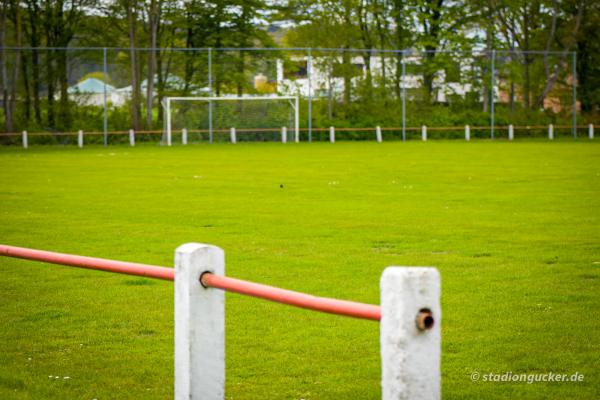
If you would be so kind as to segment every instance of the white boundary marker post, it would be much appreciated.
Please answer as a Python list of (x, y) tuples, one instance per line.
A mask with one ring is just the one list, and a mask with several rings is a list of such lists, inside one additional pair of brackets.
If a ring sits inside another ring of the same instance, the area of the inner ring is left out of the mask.
[(512, 124), (511, 123), (508, 127), (508, 138), (511, 142), (514, 138), (514, 128)]
[(166, 115), (167, 145), (171, 147), (172, 141), (171, 120), (171, 114), (170, 110), (171, 102), (171, 98), (166, 98)]
[(376, 139), (378, 143), (381, 143), (382, 141), (382, 135), (381, 128), (380, 126), (376, 126)]
[(287, 143), (287, 127), (283, 126), (281, 130), (281, 142), (283, 143)]
[(223, 400), (225, 395), (224, 391), (225, 377), (225, 300), (224, 291), (204, 288), (199, 281), (203, 272), (209, 271), (217, 275), (224, 275), (224, 253), (222, 249), (210, 245), (194, 243), (187, 243), (177, 248), (175, 255), (175, 400)]
[(187, 145), (187, 130), (186, 128), (182, 128), (182, 145)]
[(28, 138), (27, 131), (25, 130), (23, 131), (22, 132), (22, 142), (23, 148), (27, 149), (28, 147)]
[(295, 105), (294, 109), (295, 113), (295, 121), (294, 125), (295, 133), (294, 131), (295, 137), (295, 142), (298, 143), (299, 141), (299, 100), (297, 96), (295, 98)]
[(427, 129), (426, 125), (422, 125), (422, 141), (427, 141)]
[(78, 143), (78, 147), (81, 148), (83, 147), (83, 132), (84, 131), (80, 130), (78, 132), (78, 137), (77, 139)]
[(593, 124), (589, 124), (588, 129), (588, 136), (590, 140), (593, 139), (594, 139), (594, 126)]
[(549, 124), (548, 129), (548, 138), (549, 140), (553, 140), (554, 138), (554, 133), (553, 124)]
[(230, 136), (231, 142), (232, 144), (236, 144), (237, 142), (236, 129), (237, 128), (233, 127), (231, 128), (230, 129)]
[[(383, 272), (380, 283), (381, 297), (381, 308), (380, 337), (382, 368), (382, 400), (412, 399), (427, 400), (439, 400), (441, 396), (440, 364), (441, 360), (441, 334), (440, 277), (436, 268), (422, 267), (388, 267)], [(428, 310), (432, 319), (428, 321), (421, 318), (425, 315)]]
[(132, 129), (130, 129), (129, 132), (129, 142), (131, 147), (134, 147), (135, 145), (135, 131)]
[(470, 141), (470, 127), (471, 126), (467, 125), (465, 127), (465, 139), (466, 141)]
[(335, 143), (335, 128), (332, 126), (330, 126), (329, 133), (330, 139), (330, 143)]

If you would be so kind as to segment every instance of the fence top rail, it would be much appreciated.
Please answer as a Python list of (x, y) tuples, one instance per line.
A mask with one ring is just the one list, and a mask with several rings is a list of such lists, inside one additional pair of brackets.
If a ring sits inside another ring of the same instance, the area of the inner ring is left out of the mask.
[(126, 47), (42, 47), (20, 46), (0, 46), (0, 50), (14, 50), (79, 51), (105, 51), (109, 50), (118, 51), (184, 51), (188, 52), (209, 51), (270, 51), (281, 52), (285, 51), (324, 52), (355, 52), (375, 54), (381, 53), (411, 55), (420, 54), (438, 53), (443, 54), (467, 54), (480, 55), (491, 54), (492, 52), (506, 54), (557, 55), (576, 54), (576, 51), (560, 51), (505, 49), (480, 49), (462, 50), (458, 49), (436, 50), (401, 49), (361, 48), (338, 48), (284, 47), (222, 47), (218, 48), (202, 47), (198, 48), (164, 47), (136, 47), (132, 48)]
[[(26, 132), (30, 136), (76, 136), (79, 132), (59, 132), (42, 131), (38, 132)], [(336, 132), (351, 131), (374, 131), (377, 127), (358, 127), (354, 128), (350, 127), (334, 127)], [(282, 128), (235, 128), (239, 132), (263, 132), (280, 131)], [(513, 125), (513, 130), (522, 130), (547, 129), (549, 125)], [(445, 127), (427, 126), (427, 130), (436, 131), (448, 130), (451, 131), (464, 130), (465, 125)], [(134, 134), (162, 134), (163, 130), (134, 130)], [(0, 132), (0, 137), (12, 137), (21, 136), (23, 132)], [(122, 129), (117, 131), (108, 131), (107, 134), (112, 135), (125, 135), (131, 132)], [(385, 127), (383, 126), (379, 128), (383, 131), (401, 131), (403, 127)], [(491, 126), (469, 126), (470, 130), (489, 130)], [(186, 129), (190, 133), (200, 133), (209, 132), (209, 129)], [(83, 131), (83, 135), (100, 135), (104, 133), (100, 131)], [(552, 125), (556, 129), (571, 129), (573, 125)], [(403, 128), (407, 131), (420, 131), (423, 126), (415, 127), (407, 127)], [(312, 132), (327, 132), (331, 128), (317, 128), (313, 127)], [(510, 125), (497, 125), (493, 127), (498, 130), (507, 130)], [(576, 125), (576, 129), (588, 129), (590, 124)], [(213, 132), (229, 132), (229, 128), (217, 129), (213, 129)], [(303, 132), (308, 131), (308, 128), (298, 128)], [(182, 129), (173, 129), (175, 133)], [(206, 96), (200, 99), (207, 100)], [(279, 97), (275, 99), (280, 99), (283, 97)], [(290, 97), (292, 100), (296, 97)]]
[[(198, 278), (204, 287), (210, 287), (307, 309), (333, 314), (379, 321), (381, 317), (380, 306), (343, 300), (321, 297), (228, 277), (215, 275), (211, 273), (205, 272)], [(60, 253), (13, 246), (0, 244), (0, 256), (5, 256), (63, 265), (152, 278), (173, 281), (175, 277), (175, 269), (167, 267), (120, 261)]]
[(174, 101), (183, 100), (189, 100), (212, 101), (229, 101), (252, 100), (298, 100), (298, 96), (248, 96), (226, 97), (204, 97), (194, 96), (190, 97), (174, 96), (168, 96), (163, 98), (166, 100), (176, 100)]
[(341, 315), (357, 318), (380, 321), (381, 317), (381, 313), (380, 306), (343, 300), (315, 296), (303, 293), (237, 279), (229, 277), (221, 276), (210, 273), (204, 273), (201, 277), (201, 283), (206, 287), (211, 287), (271, 301), (326, 313)]
[(99, 270), (130, 275), (144, 276), (144, 277), (167, 280), (174, 280), (174, 269), (166, 267), (98, 258), (67, 254), (40, 250), (19, 247), (6, 245), (0, 245), (0, 255), (5, 256), (45, 262), (50, 263), (89, 269)]

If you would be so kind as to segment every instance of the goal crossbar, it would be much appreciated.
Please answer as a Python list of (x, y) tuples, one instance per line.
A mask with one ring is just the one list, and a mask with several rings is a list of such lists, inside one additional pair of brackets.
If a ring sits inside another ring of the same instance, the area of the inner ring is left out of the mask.
[(167, 145), (171, 147), (172, 141), (171, 110), (171, 101), (203, 101), (209, 103), (209, 132), (210, 142), (212, 143), (213, 132), (212, 119), (212, 103), (216, 101), (242, 101), (261, 100), (265, 101), (272, 100), (288, 100), (294, 111), (294, 134), (295, 142), (299, 142), (299, 100), (298, 96), (247, 96), (215, 97), (189, 96), (191, 97), (173, 96), (168, 97), (163, 97), (162, 104), (165, 109), (165, 115), (166, 133)]

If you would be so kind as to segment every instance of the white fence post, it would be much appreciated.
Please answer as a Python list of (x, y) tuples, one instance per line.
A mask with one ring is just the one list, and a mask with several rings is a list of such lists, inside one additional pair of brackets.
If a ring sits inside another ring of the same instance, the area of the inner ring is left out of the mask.
[(548, 138), (549, 140), (553, 140), (554, 138), (554, 132), (553, 125), (551, 124), (549, 124), (548, 129)]
[(133, 129), (130, 129), (129, 132), (129, 141), (131, 147), (135, 146), (135, 133)]
[(376, 126), (376, 139), (378, 143), (381, 143), (382, 141), (382, 135), (381, 128), (380, 126)]
[(440, 362), (441, 358), (441, 336), (440, 277), (436, 268), (420, 267), (411, 268), (401, 267), (388, 267), (383, 272), (380, 283), (381, 303), (380, 339), (382, 368), (382, 400), (410, 399), (431, 400), (439, 400), (441, 396)]
[(218, 275), (224, 275), (224, 252), (220, 248), (206, 244), (188, 243), (177, 248), (175, 255), (175, 400), (223, 400), (225, 379), (225, 300), (224, 291), (203, 287), (200, 282), (201, 273), (208, 271)]
[(28, 135), (26, 130), (22, 131), (22, 142), (23, 148), (27, 149), (28, 147)]
[(283, 143), (287, 143), (287, 127), (283, 126), (281, 130), (281, 142)]
[(81, 148), (83, 147), (83, 132), (84, 131), (80, 130), (78, 132), (78, 147)]
[(231, 142), (232, 144), (236, 144), (237, 142), (236, 132), (236, 128), (232, 127), (230, 130), (230, 134)]
[(182, 128), (182, 145), (187, 145), (187, 128)]
[(166, 99), (166, 111), (165, 109), (166, 115), (166, 126), (167, 142), (167, 146), (171, 146), (172, 142), (171, 118), (171, 114), (170, 109), (171, 100), (168, 96)]
[(422, 128), (422, 141), (427, 141), (427, 129), (426, 125), (423, 125)]
[(466, 141), (470, 141), (470, 127), (471, 126), (467, 125), (465, 127), (465, 139)]
[(332, 126), (330, 126), (329, 133), (330, 138), (330, 143), (335, 143), (335, 128)]
[(514, 138), (514, 128), (512, 124), (511, 123), (508, 127), (508, 139), (512, 141)]
[(593, 124), (589, 124), (588, 129), (588, 135), (589, 139), (593, 139), (594, 137), (594, 126)]

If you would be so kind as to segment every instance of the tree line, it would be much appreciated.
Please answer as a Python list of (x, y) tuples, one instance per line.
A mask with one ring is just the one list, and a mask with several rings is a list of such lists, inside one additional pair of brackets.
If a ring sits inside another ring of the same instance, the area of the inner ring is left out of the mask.
[[(341, 61), (336, 67), (344, 81), (343, 103), (350, 103), (358, 98), (368, 102), (381, 78), (372, 73), (371, 57), (380, 49), (410, 49), (420, 52), (420, 73), (423, 87), (421, 99), (426, 105), (435, 102), (435, 77), (441, 66), (447, 65), (450, 52), (479, 50), (481, 54), (481, 77), (488, 77), (492, 50), (506, 50), (505, 59), (517, 66), (513, 74), (519, 78), (507, 80), (510, 108), (520, 107), (525, 110), (538, 110), (558, 82), (572, 79), (570, 52), (576, 51), (579, 100), (583, 111), (594, 114), (600, 102), (600, 40), (597, 26), (600, 21), (600, 2), (590, 0), (214, 0), (4, 0), (0, 8), (0, 75), (4, 131), (15, 131), (19, 120), (32, 121), (36, 126), (64, 130), (72, 126), (75, 115), (67, 93), (69, 52), (41, 48), (114, 47), (128, 49), (120, 54), (131, 88), (131, 99), (128, 103), (128, 116), (131, 127), (152, 129), (162, 118), (160, 107), (154, 107), (165, 93), (170, 70), (177, 68), (185, 83), (184, 92), (190, 89), (199, 68), (204, 68), (205, 56), (190, 50), (181, 56), (172, 54), (168, 48), (232, 48), (226, 52), (214, 52), (214, 66), (221, 69), (212, 83), (217, 95), (226, 88), (241, 94), (247, 89), (246, 71), (261, 58), (235, 48), (260, 47), (294, 47), (360, 49), (366, 72), (362, 90), (352, 88), (352, 52), (340, 52)], [(399, 98), (402, 54), (382, 58), (384, 80), (395, 81), (394, 90)], [(486, 112), (492, 87), (482, 84), (482, 111)], [(32, 47), (27, 51), (11, 50), (6, 47)], [(92, 57), (100, 64), (102, 54), (97, 52)], [(386, 61), (394, 68), (387, 77)]]

